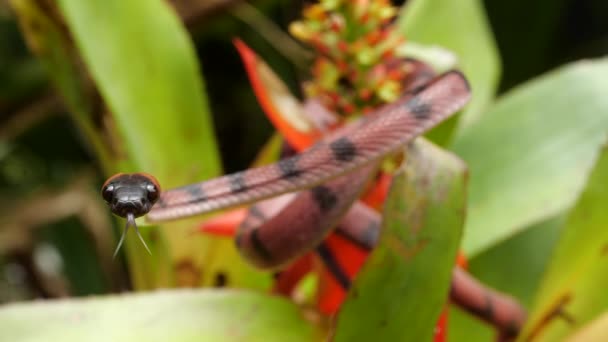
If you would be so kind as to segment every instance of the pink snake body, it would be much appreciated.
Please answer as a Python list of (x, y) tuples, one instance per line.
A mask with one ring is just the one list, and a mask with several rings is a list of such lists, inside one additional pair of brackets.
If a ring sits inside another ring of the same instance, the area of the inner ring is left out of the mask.
[(224, 176), (207, 181), (165, 191), (146, 217), (153, 222), (180, 218), (251, 203), (281, 194), (309, 188), (350, 172), (360, 167), (374, 163), (402, 147), (413, 139), (436, 125), (463, 107), (470, 99), (470, 89), (463, 75), (455, 71), (451, 71), (436, 78), (421, 88), (403, 96), (401, 100), (381, 108), (364, 119), (336, 132), (329, 141), (320, 142), (301, 154), (283, 160), (277, 163)]
[(212, 180), (165, 191), (147, 216), (150, 221), (169, 220), (259, 201), (276, 195), (312, 187), (311, 191), (304, 191), (272, 220), (258, 227), (242, 225), (237, 238), (237, 247), (248, 259), (262, 268), (277, 268), (302, 255), (322, 241), (360, 194), (379, 161), (384, 157), (402, 148), (413, 139), (431, 128), (463, 107), (470, 99), (470, 91), (467, 81), (461, 73), (452, 71), (439, 76), (423, 85), (404, 94), (400, 100), (381, 108), (376, 112), (355, 123), (338, 130), (305, 152), (270, 165), (220, 177)]
[(362, 120), (338, 130), (305, 152), (270, 165), (220, 177), (212, 180), (165, 191), (147, 216), (150, 221), (169, 220), (259, 201), (276, 195), (313, 187), (310, 191), (303, 192), (271, 221), (257, 228), (245, 227), (238, 233), (237, 244), (239, 249), (247, 258), (258, 266), (266, 268), (277, 268), (304, 254), (324, 238), (359, 195), (381, 158), (402, 148), (413, 139), (439, 123), (463, 107), (470, 99), (470, 89), (464, 76), (460, 72), (452, 71), (439, 76), (423, 85), (404, 94), (400, 100), (382, 108)]

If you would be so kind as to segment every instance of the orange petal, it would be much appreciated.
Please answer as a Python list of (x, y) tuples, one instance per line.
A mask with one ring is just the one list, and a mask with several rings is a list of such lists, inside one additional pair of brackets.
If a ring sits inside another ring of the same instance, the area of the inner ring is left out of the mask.
[(219, 236), (226, 236), (231, 237), (235, 235), (238, 227), (245, 218), (247, 214), (247, 208), (241, 208), (226, 212), (218, 216), (211, 218), (207, 220), (199, 226), (199, 231), (201, 232)]
[(327, 269), (324, 268), (320, 275), (319, 289), (319, 293), (317, 301), (317, 306), (320, 313), (327, 315), (334, 315), (339, 309), (346, 296), (346, 292), (344, 290)]
[(296, 261), (285, 270), (280, 273), (275, 281), (273, 292), (279, 294), (286, 296), (290, 296), (301, 279), (312, 270), (313, 260), (313, 253), (308, 253)]
[(373, 186), (363, 195), (361, 199), (364, 203), (373, 208), (377, 210), (381, 208), (383, 204), (391, 184), (392, 175), (383, 172), (379, 174), (379, 175)]
[[(369, 252), (338, 234), (332, 233), (325, 241), (326, 246), (332, 253), (337, 263), (352, 281), (364, 263), (367, 257)], [(320, 284), (318, 300), (317, 302), (319, 311), (329, 315), (335, 313), (340, 307), (346, 296), (346, 292), (339, 284), (331, 273), (324, 267), (320, 277)]]
[(468, 262), (466, 257), (462, 251), (460, 249), (457, 256), (456, 263), (457, 265), (464, 269), (467, 269), (468, 267)]
[(283, 136), (288, 142), (292, 146), (298, 151), (303, 150), (310, 146), (320, 138), (322, 134), (302, 113), (301, 106), (298, 111), (298, 103), (288, 89), (264, 62), (260, 60), (254, 52), (244, 43), (238, 39), (234, 39), (233, 42), (239, 53), (243, 62), (248, 76), (256, 97), (260, 105), (267, 116), (274, 126)]
[(448, 319), (449, 305), (446, 304), (440, 316), (436, 325), (434, 337), (434, 342), (445, 342), (447, 333)]
[[(446, 304), (446, 305), (441, 314), (436, 326), (435, 334), (434, 338), (434, 342), (445, 342), (447, 334), (448, 323), (449, 301)], [(459, 250), (456, 261), (456, 265), (465, 269), (469, 266), (466, 258), (463, 252)]]

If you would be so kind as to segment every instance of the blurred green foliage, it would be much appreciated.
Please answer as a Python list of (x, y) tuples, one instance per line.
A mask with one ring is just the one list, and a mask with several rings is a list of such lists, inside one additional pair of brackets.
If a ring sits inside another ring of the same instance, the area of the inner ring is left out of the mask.
[[(108, 337), (115, 341), (131, 341), (135, 340), (156, 341), (270, 341), (303, 342), (320, 340), (321, 333), (317, 327), (302, 320), (296, 307), (283, 298), (269, 298), (260, 294), (231, 291), (198, 291), (186, 290), (179, 292), (158, 292), (151, 295), (134, 295), (126, 297), (115, 297), (109, 300), (92, 297), (62, 301), (58, 306), (39, 303), (30, 306), (8, 305), (0, 314), (0, 325), (3, 339), (18, 340), (107, 341)], [(126, 310), (116, 311), (117, 307), (138, 308), (137, 312)], [(37, 329), (32, 329), (32, 324), (36, 324)], [(66, 325), (72, 325), (70, 329), (66, 330)]]

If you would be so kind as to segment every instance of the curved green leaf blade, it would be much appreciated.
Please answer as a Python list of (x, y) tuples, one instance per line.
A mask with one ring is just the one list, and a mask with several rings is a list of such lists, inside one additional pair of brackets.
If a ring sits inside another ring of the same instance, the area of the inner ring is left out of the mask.
[(116, 120), (117, 128), (123, 137), (128, 155), (135, 163), (137, 170), (153, 173), (165, 187), (175, 187), (189, 181), (212, 177), (221, 171), (206, 100), (194, 49), (184, 28), (168, 4), (160, 0), (136, 0), (132, 1), (112, 0), (58, 0), (60, 7), (81, 54)]
[(461, 235), (464, 220), (466, 168), (463, 163), (452, 155), (421, 139), (417, 139), (409, 150), (404, 171), (395, 177), (385, 206), (382, 231), (378, 246), (371, 254), (355, 281), (341, 310), (337, 322), (336, 341), (430, 341), (438, 318), (445, 303), (453, 265)]
[[(57, 4), (84, 62), (112, 115), (101, 120), (109, 126), (107, 134), (116, 137), (113, 148), (121, 172), (142, 171), (155, 175), (165, 189), (209, 178), (220, 173), (221, 168), (195, 52), (187, 33), (172, 8), (163, 0), (93, 0), (89, 1), (59, 0)], [(129, 234), (126, 246), (136, 289), (178, 285), (193, 286), (214, 275), (204, 271), (206, 265), (212, 262), (217, 250), (210, 239), (193, 239), (191, 233), (197, 221), (193, 219), (141, 230), (153, 251), (153, 257), (147, 256), (137, 241), (133, 234)], [(160, 238), (152, 238), (152, 231), (160, 231)]]
[(113, 296), (72, 300), (50, 301), (11, 305), (0, 308), (0, 329), (3, 340), (18, 341), (151, 341), (210, 341), (262, 341), (309, 342), (321, 339), (321, 332), (303, 318), (296, 306), (281, 298), (243, 291), (203, 291), (181, 290), (132, 295)]
[(566, 342), (604, 342), (608, 336), (608, 312), (604, 312), (603, 314), (586, 325), (567, 338)]
[[(564, 222), (564, 214), (537, 224), (506, 240), (468, 260), (468, 271), (489, 287), (513, 296), (526, 308), (530, 308), (545, 269), (550, 261), (551, 253), (557, 241)], [(484, 342), (493, 340), (496, 334), (493, 327), (466, 312), (462, 311), (456, 306), (451, 306), (450, 311), (448, 332), (450, 341)]]
[[(608, 212), (605, 207), (608, 202), (608, 146), (603, 148), (595, 167), (589, 178), (588, 183), (577, 204), (570, 214), (538, 293), (535, 304), (522, 336), (522, 341), (534, 336), (534, 341), (555, 341), (560, 340), (597, 316), (608, 307), (608, 265), (607, 259), (608, 233)], [(559, 310), (564, 316), (556, 314)], [(569, 317), (570, 322), (563, 317)]]
[(500, 75), (500, 62), (497, 49), (481, 3), (477, 0), (413, 0), (406, 3), (398, 20), (399, 29), (405, 34), (407, 39), (418, 43), (439, 45), (456, 53), (459, 58), (459, 66), (467, 77), (471, 85), (474, 96), (464, 112), (459, 122), (459, 127), (465, 127), (479, 118), (493, 99)]
[(583, 185), (598, 148), (604, 142), (608, 128), (608, 97), (604, 96), (608, 85), (608, 60), (604, 59), (593, 62), (581, 62), (558, 70), (517, 88), (500, 99), (491, 110), (456, 139), (453, 146), (454, 151), (468, 163), (471, 173), (466, 232), (463, 242), (463, 248), (471, 257), (526, 228), (533, 224), (557, 215), (572, 205)]

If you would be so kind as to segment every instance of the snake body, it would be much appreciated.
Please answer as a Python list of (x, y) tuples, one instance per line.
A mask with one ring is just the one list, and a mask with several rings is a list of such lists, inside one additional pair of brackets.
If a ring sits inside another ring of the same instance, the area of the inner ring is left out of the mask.
[(427, 131), (463, 107), (470, 100), (470, 88), (464, 76), (459, 71), (450, 71), (435, 78), (423, 86), (413, 90), (394, 103), (382, 107), (373, 114), (338, 131), (333, 135), (333, 139), (318, 143), (302, 153), (282, 160), (277, 163), (224, 176), (207, 181), (165, 191), (147, 216), (151, 222), (175, 219), (255, 202), (267, 198), (282, 194), (312, 187), (367, 165), (372, 164), (403, 146), (419, 135)]

